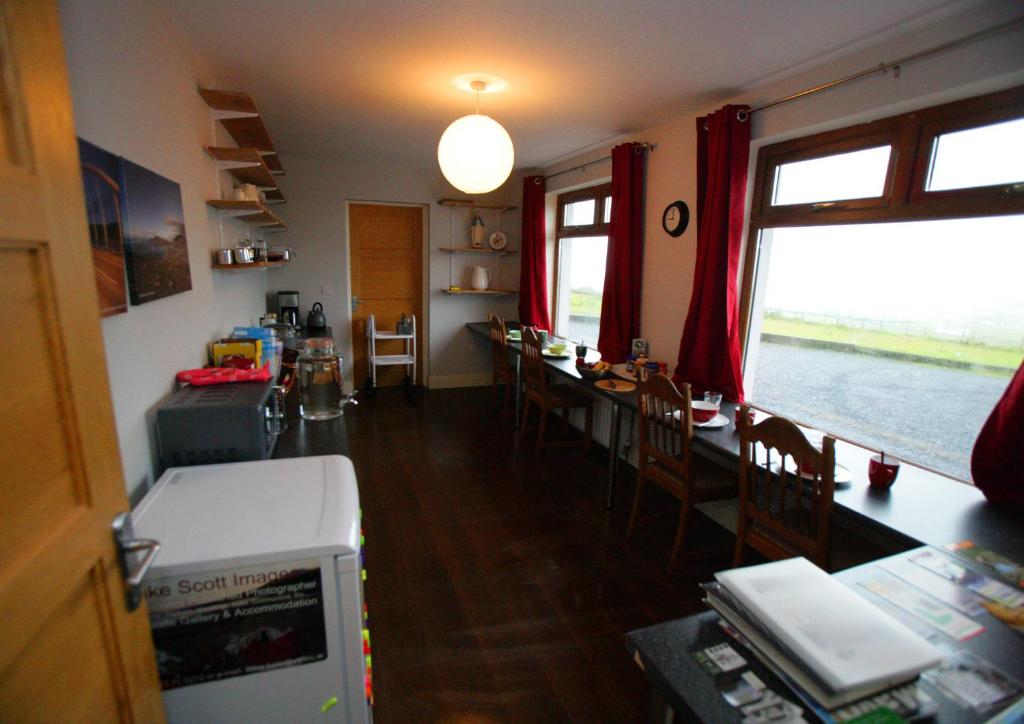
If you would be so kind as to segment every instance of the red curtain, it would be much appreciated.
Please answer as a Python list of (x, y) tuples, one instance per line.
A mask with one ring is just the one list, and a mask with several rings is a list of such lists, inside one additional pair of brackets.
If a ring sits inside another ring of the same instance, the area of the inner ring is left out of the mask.
[(523, 192), (521, 242), (520, 251), (521, 269), (519, 303), (519, 321), (523, 325), (551, 331), (547, 293), (545, 201), (546, 184), (543, 176), (528, 176), (524, 178)]
[(680, 345), (674, 381), (689, 382), (696, 392), (711, 390), (722, 392), (726, 399), (743, 402), (743, 391), (739, 326), (737, 276), (740, 253), (750, 138), (750, 122), (737, 120), (737, 112), (748, 107), (727, 105), (709, 116), (697, 119), (697, 146), (698, 226), (697, 255), (692, 297)]
[(604, 360), (611, 363), (622, 363), (630, 352), (632, 338), (639, 336), (640, 323), (643, 247), (643, 209), (645, 146), (639, 143), (624, 143), (612, 149), (611, 214), (598, 346)]
[(1024, 364), (1023, 362), (983, 426), (974, 446), (971, 463), (973, 481), (990, 501), (1024, 505), (1024, 478), (1021, 473), (1024, 468)]

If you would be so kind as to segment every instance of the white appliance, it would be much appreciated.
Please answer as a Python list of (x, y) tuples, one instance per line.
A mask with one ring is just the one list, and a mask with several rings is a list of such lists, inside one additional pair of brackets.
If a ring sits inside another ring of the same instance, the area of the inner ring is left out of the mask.
[(340, 456), (321, 456), (168, 469), (131, 514), (135, 535), (158, 540), (162, 548), (144, 580), (167, 715), (169, 722), (372, 722), (369, 643), (362, 587), (360, 511), (356, 479), (350, 459)]

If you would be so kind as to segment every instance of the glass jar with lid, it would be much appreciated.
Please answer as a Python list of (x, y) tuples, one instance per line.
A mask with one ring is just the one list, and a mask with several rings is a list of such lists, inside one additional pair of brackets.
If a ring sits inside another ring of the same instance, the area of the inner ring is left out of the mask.
[(336, 418), (342, 415), (344, 405), (347, 400), (343, 392), (342, 365), (342, 356), (335, 354), (334, 341), (330, 338), (309, 338), (299, 356), (297, 361), (299, 386), (300, 414), (305, 420), (327, 420)]

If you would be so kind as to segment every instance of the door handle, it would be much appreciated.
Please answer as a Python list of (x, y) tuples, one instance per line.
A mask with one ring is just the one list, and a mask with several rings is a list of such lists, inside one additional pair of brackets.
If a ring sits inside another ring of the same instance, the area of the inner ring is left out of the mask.
[[(135, 611), (141, 603), (141, 585), (143, 578), (155, 559), (160, 549), (159, 541), (151, 539), (135, 538), (130, 515), (127, 511), (116, 515), (112, 524), (112, 528), (117, 549), (119, 566), (125, 579), (126, 590), (125, 595), (127, 611)], [(140, 564), (133, 565), (134, 553), (147, 551)]]
[(357, 306), (363, 302), (358, 296), (354, 295), (353, 294), (351, 304), (351, 308), (353, 313), (357, 311)]

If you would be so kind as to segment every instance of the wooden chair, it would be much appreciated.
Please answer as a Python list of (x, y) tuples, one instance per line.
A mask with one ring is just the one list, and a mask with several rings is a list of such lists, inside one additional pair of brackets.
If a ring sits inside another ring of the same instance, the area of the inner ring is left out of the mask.
[(522, 348), (521, 363), (525, 385), (520, 437), (527, 433), (531, 402), (540, 409), (539, 430), (535, 449), (538, 453), (545, 447), (559, 447), (572, 446), (579, 443), (569, 440), (545, 441), (547, 418), (552, 410), (562, 410), (563, 429), (568, 432), (568, 411), (573, 408), (585, 408), (585, 427), (582, 445), (585, 453), (590, 453), (593, 419), (593, 397), (577, 385), (549, 385), (540, 341), (533, 328), (527, 327), (522, 330)]
[(734, 566), (741, 566), (747, 545), (773, 560), (803, 555), (823, 569), (828, 569), (831, 516), (834, 496), (835, 438), (825, 435), (819, 452), (792, 421), (780, 417), (771, 417), (755, 425), (749, 422), (748, 409), (745, 404), (740, 411), (740, 490)]
[(492, 360), (492, 401), (496, 400), (498, 383), (504, 384), (504, 393), (502, 405), (502, 416), (514, 415), (514, 407), (510, 408), (509, 403), (515, 392), (517, 380), (517, 371), (515, 367), (509, 360), (509, 349), (507, 340), (505, 323), (499, 316), (491, 314), (489, 319)]
[(693, 475), (691, 443), (693, 435), (691, 393), (689, 384), (685, 383), (678, 389), (666, 375), (658, 373), (638, 383), (639, 411), (638, 461), (639, 466), (636, 491), (626, 536), (632, 537), (636, 528), (639, 505), (644, 486), (649, 480), (680, 500), (679, 518), (668, 567), (669, 574), (674, 568), (681, 550), (694, 503), (731, 498), (736, 495), (736, 485), (699, 480)]

